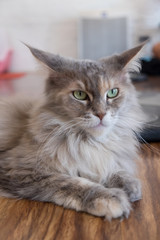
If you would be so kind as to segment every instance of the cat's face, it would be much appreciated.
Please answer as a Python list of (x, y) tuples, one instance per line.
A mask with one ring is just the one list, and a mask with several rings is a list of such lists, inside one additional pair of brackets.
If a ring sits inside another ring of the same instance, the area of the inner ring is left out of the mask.
[(88, 132), (95, 137), (100, 137), (109, 134), (112, 129), (120, 120), (120, 116), (125, 116), (127, 109), (132, 106), (134, 97), (134, 90), (126, 72), (125, 65), (135, 56), (142, 46), (126, 52), (121, 55), (97, 61), (79, 61), (67, 60), (63, 58), (42, 52), (38, 50), (31, 48), (32, 53), (41, 61), (51, 69), (49, 78), (48, 78), (46, 87), (47, 99), (46, 107), (56, 114), (56, 118), (65, 123), (67, 127), (79, 129), (81, 131)]
[[(59, 86), (55, 86), (49, 93), (49, 97), (50, 107), (55, 114), (62, 120), (66, 122), (71, 122), (76, 127), (86, 131), (95, 136), (100, 136), (110, 132), (110, 131), (114, 125), (118, 120), (118, 115), (121, 111), (122, 107), (126, 101), (129, 91), (131, 95), (132, 88), (131, 85), (128, 81), (127, 75), (126, 77), (124, 73), (118, 73), (113, 76), (109, 76), (109, 73), (105, 72), (98, 64), (93, 65), (93, 62), (87, 71), (86, 72), (86, 68), (83, 69), (83, 73), (77, 72), (72, 75), (68, 76), (66, 75), (60, 77), (55, 81), (59, 81)], [(61, 84), (61, 77), (63, 78), (63, 84)], [(85, 62), (89, 67), (90, 63)], [(96, 68), (96, 74), (94, 73)]]

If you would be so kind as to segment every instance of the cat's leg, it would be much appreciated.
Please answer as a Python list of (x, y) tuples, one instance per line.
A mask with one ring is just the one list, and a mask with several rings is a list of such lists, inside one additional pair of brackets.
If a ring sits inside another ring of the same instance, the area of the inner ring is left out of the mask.
[(139, 180), (140, 179), (135, 178), (127, 173), (128, 172), (122, 171), (118, 171), (120, 172), (115, 173), (105, 182), (104, 186), (108, 188), (120, 188), (124, 190), (127, 194), (129, 198), (130, 201), (133, 202), (142, 199), (141, 184)]
[(31, 180), (23, 178), (23, 182), (17, 181), (19, 179), (12, 178), (12, 180), (7, 187), (7, 190), (15, 196), (17, 197), (30, 199), (42, 201), (53, 202), (64, 207), (74, 209), (78, 211), (82, 211), (87, 212), (96, 216), (105, 216), (109, 220), (113, 218), (122, 217), (128, 217), (131, 207), (127, 194), (121, 189), (115, 188), (106, 188), (100, 184), (94, 183), (85, 178), (79, 177), (71, 177), (67, 175), (62, 175), (58, 174), (53, 176), (47, 176), (37, 179), (32, 178)]

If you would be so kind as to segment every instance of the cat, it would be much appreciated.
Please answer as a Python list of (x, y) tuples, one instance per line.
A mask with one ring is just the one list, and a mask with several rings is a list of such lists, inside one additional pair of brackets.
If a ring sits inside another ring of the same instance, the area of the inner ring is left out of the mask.
[(143, 126), (144, 116), (138, 102), (135, 89), (132, 84), (129, 75), (129, 71), (135, 68), (135, 61), (143, 48), (143, 44), (122, 53), (95, 61), (87, 60), (73, 60), (39, 50), (28, 46), (34, 57), (41, 63), (48, 73), (43, 97), (34, 101), (30, 100), (19, 101), (1, 100), (0, 105), (0, 196), (15, 198), (22, 198), (54, 203), (61, 206), (108, 219), (123, 217), (128, 217), (131, 210), (131, 203), (142, 198), (141, 183), (135, 176), (136, 165), (134, 160), (138, 157), (137, 152), (139, 145), (136, 134), (140, 132)]

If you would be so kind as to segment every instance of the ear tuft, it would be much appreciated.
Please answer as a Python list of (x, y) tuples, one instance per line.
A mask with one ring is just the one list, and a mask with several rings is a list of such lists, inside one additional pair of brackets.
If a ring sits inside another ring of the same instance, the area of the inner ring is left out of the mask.
[(137, 73), (140, 70), (141, 66), (139, 61), (143, 54), (143, 50), (145, 45), (146, 45), (146, 43), (142, 43), (144, 44), (141, 44), (133, 48), (126, 51), (119, 55), (119, 60), (121, 64), (122, 68), (123, 69), (124, 69), (130, 72), (136, 71)]
[(36, 59), (42, 63), (47, 67), (53, 71), (59, 72), (70, 71), (71, 71), (72, 67), (72, 60), (69, 60), (58, 55), (52, 54), (38, 49), (34, 48), (29, 45), (25, 43), (22, 43), (27, 47), (28, 47), (31, 52)]
[(100, 59), (99, 61), (102, 63), (103, 63), (103, 67), (109, 70), (110, 69), (116, 71), (120, 71), (124, 70), (127, 72), (139, 71), (140, 69), (140, 65), (139, 60), (142, 55), (143, 55), (143, 51), (145, 44), (146, 46), (146, 41), (145, 43), (141, 44), (136, 47), (133, 48), (126, 51), (121, 54), (117, 55), (114, 55), (110, 57)]

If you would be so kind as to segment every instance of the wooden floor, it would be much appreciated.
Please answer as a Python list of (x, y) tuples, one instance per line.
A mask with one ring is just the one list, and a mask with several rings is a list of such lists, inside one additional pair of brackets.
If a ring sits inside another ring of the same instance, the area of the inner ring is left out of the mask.
[(50, 203), (45, 203), (23, 200), (0, 199), (0, 240), (77, 240), (152, 240), (160, 240), (160, 143), (142, 147), (141, 159), (139, 162), (139, 175), (142, 180), (143, 188), (143, 199), (140, 201), (133, 204), (133, 210), (129, 218), (122, 221), (118, 219), (111, 222), (104, 221), (102, 218), (94, 217), (84, 213), (80, 213), (70, 210), (64, 210), (63, 208)]

